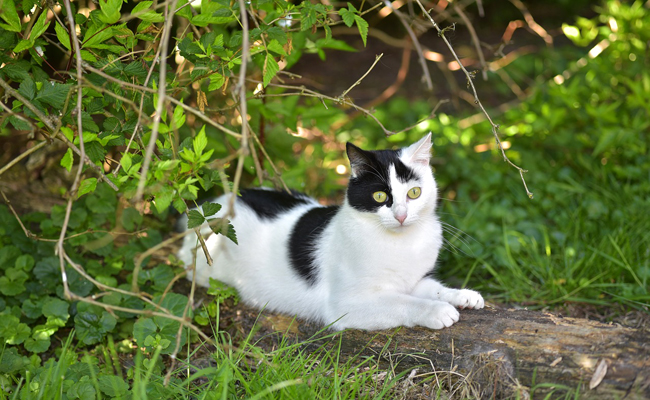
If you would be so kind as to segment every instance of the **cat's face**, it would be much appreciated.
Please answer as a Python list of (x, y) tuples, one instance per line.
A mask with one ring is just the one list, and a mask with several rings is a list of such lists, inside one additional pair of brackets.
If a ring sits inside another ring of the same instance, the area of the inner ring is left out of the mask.
[(348, 186), (347, 201), (352, 208), (374, 219), (383, 227), (395, 232), (417, 223), (422, 218), (432, 217), (437, 197), (437, 188), (429, 164), (431, 144), (431, 133), (421, 140), (406, 148), (395, 150), (365, 151), (349, 143), (347, 145), (347, 153), (351, 163), (352, 175)]

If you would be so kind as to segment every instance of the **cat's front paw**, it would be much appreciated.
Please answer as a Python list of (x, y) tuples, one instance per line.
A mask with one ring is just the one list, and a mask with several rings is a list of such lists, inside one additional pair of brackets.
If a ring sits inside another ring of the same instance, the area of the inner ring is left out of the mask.
[(440, 302), (436, 302), (436, 305), (427, 314), (423, 325), (432, 329), (441, 329), (452, 325), (459, 320), (459, 312), (455, 307), (448, 303)]
[(482, 296), (477, 292), (472, 290), (466, 289), (460, 289), (462, 290), (457, 290), (445, 298), (445, 300), (454, 306), (462, 309), (466, 308), (475, 309), (482, 309), (484, 306), (484, 301)]

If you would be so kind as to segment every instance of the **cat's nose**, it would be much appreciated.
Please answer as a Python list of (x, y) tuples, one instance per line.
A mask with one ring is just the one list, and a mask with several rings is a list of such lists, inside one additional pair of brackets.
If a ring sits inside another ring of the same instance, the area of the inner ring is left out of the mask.
[(406, 212), (402, 213), (396, 213), (394, 214), (394, 218), (402, 225), (407, 217), (407, 216)]

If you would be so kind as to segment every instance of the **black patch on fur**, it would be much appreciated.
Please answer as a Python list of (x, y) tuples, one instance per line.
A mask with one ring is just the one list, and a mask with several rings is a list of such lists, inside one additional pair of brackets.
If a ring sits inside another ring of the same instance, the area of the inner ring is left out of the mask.
[[(351, 167), (357, 176), (350, 178), (347, 193), (348, 203), (354, 208), (360, 211), (373, 212), (383, 206), (391, 207), (393, 202), (390, 184), (389, 169), (391, 165), (395, 166), (397, 178), (404, 183), (417, 178), (416, 173), (399, 159), (400, 151), (392, 150), (365, 151), (347, 142), (347, 152), (351, 163)], [(378, 203), (373, 199), (372, 194), (377, 191), (384, 191), (387, 195), (387, 201), (383, 203)]]
[(285, 191), (281, 191), (258, 189), (246, 189), (241, 191), (239, 199), (256, 213), (262, 219), (272, 220), (278, 217), (279, 215), (288, 211), (295, 207), (309, 202), (306, 196), (298, 192), (294, 191), (290, 194)]
[(290, 260), (293, 268), (309, 285), (313, 285), (316, 281), (318, 276), (315, 263), (315, 253), (316, 245), (322, 232), (336, 214), (339, 208), (338, 206), (333, 206), (329, 207), (316, 207), (303, 214), (294, 227), (288, 243)]

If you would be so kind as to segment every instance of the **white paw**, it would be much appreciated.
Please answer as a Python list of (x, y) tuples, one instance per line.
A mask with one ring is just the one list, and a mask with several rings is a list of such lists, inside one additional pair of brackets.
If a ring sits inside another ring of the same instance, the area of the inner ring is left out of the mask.
[(472, 290), (467, 289), (455, 290), (452, 294), (451, 294), (446, 297), (445, 300), (454, 306), (462, 309), (466, 308), (475, 309), (480, 309), (484, 307), (484, 301), (481, 295), (477, 292)]
[(423, 325), (432, 329), (441, 329), (452, 325), (459, 320), (459, 313), (457, 309), (449, 303), (437, 302), (434, 308), (429, 311)]

